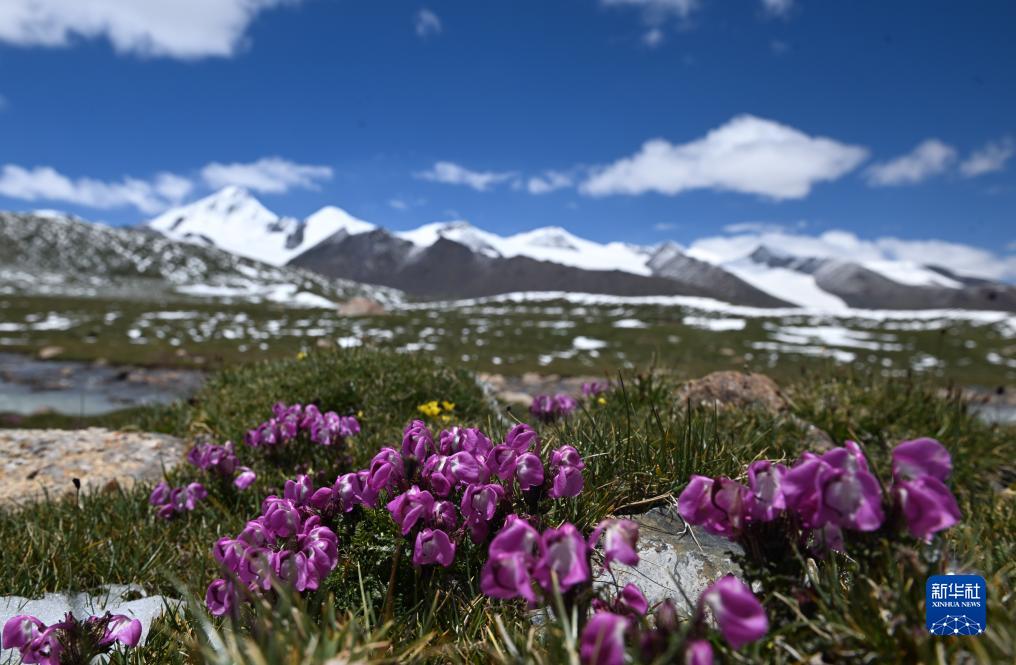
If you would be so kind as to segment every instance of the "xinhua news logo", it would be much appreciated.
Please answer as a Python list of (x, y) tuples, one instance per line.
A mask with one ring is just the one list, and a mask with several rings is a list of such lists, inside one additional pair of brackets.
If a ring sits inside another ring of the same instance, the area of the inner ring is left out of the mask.
[(929, 632), (938, 636), (961, 635), (978, 635), (987, 629), (987, 609), (986, 584), (983, 577), (975, 575), (939, 575), (930, 577), (926, 583), (926, 627)]

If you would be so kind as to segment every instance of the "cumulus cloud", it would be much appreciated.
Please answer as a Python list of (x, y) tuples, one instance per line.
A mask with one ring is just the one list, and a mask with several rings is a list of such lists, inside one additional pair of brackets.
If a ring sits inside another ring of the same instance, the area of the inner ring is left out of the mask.
[(605, 6), (625, 6), (638, 8), (642, 10), (647, 21), (654, 24), (660, 23), (670, 17), (686, 18), (699, 7), (699, 0), (601, 0), (601, 4)]
[(786, 16), (792, 9), (794, 4), (794, 0), (762, 0), (762, 4), (764, 11), (768, 14), (775, 16)]
[(225, 164), (214, 162), (207, 165), (201, 170), (202, 179), (209, 187), (218, 188), (230, 185), (241, 186), (261, 193), (272, 194), (281, 194), (295, 188), (308, 189), (318, 189), (320, 181), (331, 179), (333, 172), (329, 166), (300, 164), (278, 157), (261, 158), (254, 162)]
[(192, 59), (214, 56), (230, 57), (244, 44), (247, 27), (261, 11), (284, 4), (297, 4), (302, 0), (3, 0), (0, 4), (0, 41), (22, 46), (64, 47), (71, 45), (76, 38), (94, 39), (106, 37), (117, 52), (142, 55)]
[(567, 188), (573, 186), (573, 178), (569, 174), (556, 171), (547, 171), (541, 176), (530, 177), (526, 183), (526, 188), (529, 193), (537, 195), (549, 193), (561, 189)]
[(937, 139), (932, 138), (924, 141), (915, 147), (911, 152), (886, 162), (875, 164), (868, 168), (865, 175), (869, 183), (874, 186), (895, 186), (916, 184), (946, 171), (956, 159), (956, 149)]
[(968, 245), (938, 240), (910, 240), (891, 237), (864, 239), (849, 231), (830, 230), (818, 235), (806, 235), (775, 228), (723, 236), (706, 237), (695, 241), (688, 249), (689, 255), (715, 264), (745, 258), (762, 244), (796, 256), (844, 259), (876, 266), (885, 261), (902, 261), (917, 265), (937, 265), (946, 267), (960, 274), (1000, 280), (1016, 280), (1016, 255), (1004, 255)]
[(48, 166), (29, 168), (9, 164), (0, 169), (0, 195), (27, 201), (57, 201), (100, 209), (133, 207), (144, 213), (154, 213), (181, 202), (193, 189), (193, 184), (188, 178), (168, 173), (160, 173), (150, 180), (127, 177), (119, 181), (108, 182), (91, 178), (71, 178)]
[(474, 171), (452, 162), (444, 161), (438, 161), (431, 168), (425, 171), (415, 173), (414, 177), (424, 180), (446, 184), (467, 186), (478, 191), (486, 191), (495, 185), (515, 178), (515, 172)]
[(621, 194), (636, 195), (652, 192), (673, 196), (689, 190), (710, 189), (761, 195), (774, 199), (799, 199), (808, 195), (812, 187), (819, 182), (836, 180), (857, 167), (868, 156), (867, 148), (842, 143), (829, 138), (811, 136), (783, 124), (749, 115), (742, 115), (711, 131), (703, 138), (685, 144), (674, 144), (660, 138), (647, 141), (636, 154), (599, 168), (581, 185), (581, 192), (593, 196)]
[(439, 17), (431, 10), (425, 8), (418, 11), (414, 17), (414, 27), (417, 35), (423, 38), (440, 34), (443, 30), (443, 26)]
[(960, 165), (960, 173), (966, 177), (973, 177), (1002, 170), (1008, 161), (1016, 152), (1016, 144), (1011, 137), (1006, 137), (1001, 140), (990, 142), (978, 150), (971, 153)]
[(664, 32), (659, 27), (654, 27), (645, 32), (642, 38), (643, 43), (650, 48), (654, 48), (662, 44), (665, 38)]

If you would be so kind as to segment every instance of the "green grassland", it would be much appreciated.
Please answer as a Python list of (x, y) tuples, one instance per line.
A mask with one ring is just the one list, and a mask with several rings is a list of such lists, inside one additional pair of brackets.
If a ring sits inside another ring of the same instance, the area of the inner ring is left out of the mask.
[(659, 365), (688, 378), (719, 369), (751, 369), (789, 380), (804, 370), (825, 368), (832, 364), (867, 368), (890, 377), (918, 373), (943, 381), (988, 386), (1012, 384), (1016, 378), (1016, 321), (1002, 314), (983, 320), (913, 317), (835, 317), (781, 312), (776, 315), (711, 312), (686, 306), (618, 303), (575, 304), (562, 300), (516, 303), (491, 300), (456, 305), (423, 303), (393, 308), (382, 316), (347, 317), (330, 310), (286, 308), (280, 305), (209, 302), (151, 302), (9, 296), (0, 300), (0, 350), (33, 353), (45, 347), (60, 347), (62, 358), (137, 364), (214, 368), (265, 359), (291, 357), (303, 349), (360, 346), (422, 352), (475, 371), (517, 374), (529, 371), (577, 376)]
[[(606, 405), (588, 405), (563, 424), (537, 426), (545, 449), (574, 444), (586, 459), (586, 490), (576, 498), (554, 503), (548, 522), (571, 521), (585, 531), (606, 515), (624, 513), (645, 500), (682, 490), (691, 474), (743, 476), (745, 464), (761, 457), (791, 461), (803, 450), (804, 423), (814, 423), (840, 442), (848, 437), (861, 443), (882, 483), (889, 478), (889, 450), (903, 438), (935, 436), (949, 448), (956, 468), (950, 481), (965, 519), (927, 546), (912, 539), (848, 538), (847, 554), (821, 559), (788, 547), (778, 568), (745, 565), (749, 580), (756, 583), (773, 628), (765, 639), (736, 653), (716, 641), (721, 662), (911, 663), (1012, 662), (1016, 659), (1016, 613), (1011, 602), (1016, 558), (1016, 501), (1009, 483), (1016, 449), (1013, 429), (985, 424), (971, 415), (956, 393), (944, 394), (932, 376), (890, 376), (848, 363), (837, 368), (795, 365), (783, 385), (792, 406), (789, 414), (775, 414), (751, 408), (697, 409), (674, 398), (679, 382), (668, 359), (688, 373), (700, 365), (680, 366), (702, 340), (658, 312), (624, 312), (650, 322), (650, 328), (619, 331), (656, 344), (670, 334), (681, 336), (688, 354), (657, 358), (661, 371), (622, 372)], [(198, 603), (162, 621), (146, 646), (116, 662), (140, 663), (565, 662), (564, 637), (555, 623), (537, 631), (521, 604), (491, 600), (478, 593), (476, 573), (485, 553), (465, 546), (449, 570), (423, 571), (411, 567), (408, 546), (386, 514), (369, 514), (340, 528), (340, 563), (321, 590), (295, 599), (282, 594), (274, 606), (258, 605), (240, 624), (210, 619)], [(241, 495), (209, 482), (210, 497), (197, 510), (169, 523), (156, 518), (146, 502), (149, 486), (111, 491), (0, 510), (0, 594), (38, 595), (46, 591), (93, 588), (104, 583), (139, 583), (150, 592), (197, 599), (217, 572), (209, 546), (258, 514), (260, 500), (299, 470), (332, 479), (343, 463), (330, 449), (299, 448), (283, 460), (241, 445), (241, 461), (258, 470), (257, 485)], [(241, 440), (244, 431), (266, 418), (274, 401), (317, 402), (323, 408), (362, 413), (363, 433), (350, 442), (351, 468), (361, 468), (380, 446), (395, 444), (420, 403), (439, 398), (455, 402), (455, 421), (501, 436), (516, 416), (486, 397), (463, 362), (444, 362), (469, 343), (460, 328), (477, 326), (475, 318), (423, 311), (341, 323), (392, 328), (424, 325), (458, 331), (430, 353), (397, 353), (369, 348), (314, 351), (297, 360), (298, 337), (278, 351), (285, 359), (236, 366), (214, 375), (191, 403), (139, 414), (139, 424), (186, 436), (204, 435), (216, 441)], [(954, 568), (984, 574), (989, 584), (989, 631), (980, 638), (936, 638), (923, 631), (923, 589), (926, 576)], [(515, 320), (491, 320), (486, 339), (500, 329), (511, 341), (496, 351), (506, 358), (526, 344), (511, 332), (520, 328), (530, 343), (550, 344), (554, 336), (522, 321), (578, 320), (590, 313), (515, 312)], [(919, 343), (947, 358), (951, 336), (936, 332)], [(168, 473), (173, 484), (204, 479), (202, 472), (184, 465)], [(611, 327), (599, 320), (580, 332), (605, 340)], [(991, 333), (972, 329), (980, 346), (992, 341)], [(76, 352), (64, 335), (46, 339)], [(743, 348), (745, 337), (729, 340), (731, 348)], [(392, 578), (392, 562), (398, 549), (403, 553)]]

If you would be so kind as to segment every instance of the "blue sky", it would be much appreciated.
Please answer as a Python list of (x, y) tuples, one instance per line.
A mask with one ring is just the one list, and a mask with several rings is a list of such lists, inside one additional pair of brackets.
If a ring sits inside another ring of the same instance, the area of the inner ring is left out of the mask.
[(0, 13), (0, 208), (57, 208), (116, 224), (135, 224), (171, 204), (195, 199), (228, 182), (247, 183), (272, 210), (299, 217), (331, 203), (373, 222), (401, 230), (440, 219), (463, 218), (502, 234), (553, 224), (597, 240), (685, 241), (747, 224), (781, 226), (807, 234), (842, 228), (863, 237), (936, 238), (1011, 254), (1016, 230), (1016, 69), (1016, 4), (1009, 2), (819, 2), (815, 0), (576, 0), (448, 1), (276, 0), (5, 0)]

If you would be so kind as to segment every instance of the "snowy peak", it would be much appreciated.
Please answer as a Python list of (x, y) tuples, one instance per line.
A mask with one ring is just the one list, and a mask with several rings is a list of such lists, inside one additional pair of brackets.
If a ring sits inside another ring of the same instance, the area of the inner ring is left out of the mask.
[(460, 221), (439, 222), (427, 224), (414, 230), (398, 233), (398, 237), (408, 240), (416, 246), (422, 248), (429, 247), (442, 238), (456, 242), (470, 248), (474, 251), (495, 258), (504, 256), (503, 250), (504, 238), (481, 230), (466, 222)]
[(352, 234), (367, 232), (374, 229), (374, 225), (358, 219), (341, 209), (333, 206), (323, 208), (304, 220), (288, 217), (280, 217), (268, 209), (243, 187), (229, 186), (209, 196), (190, 204), (169, 210), (148, 223), (149, 227), (174, 240), (215, 247), (242, 256), (273, 265), (283, 265), (304, 251), (339, 233)]

